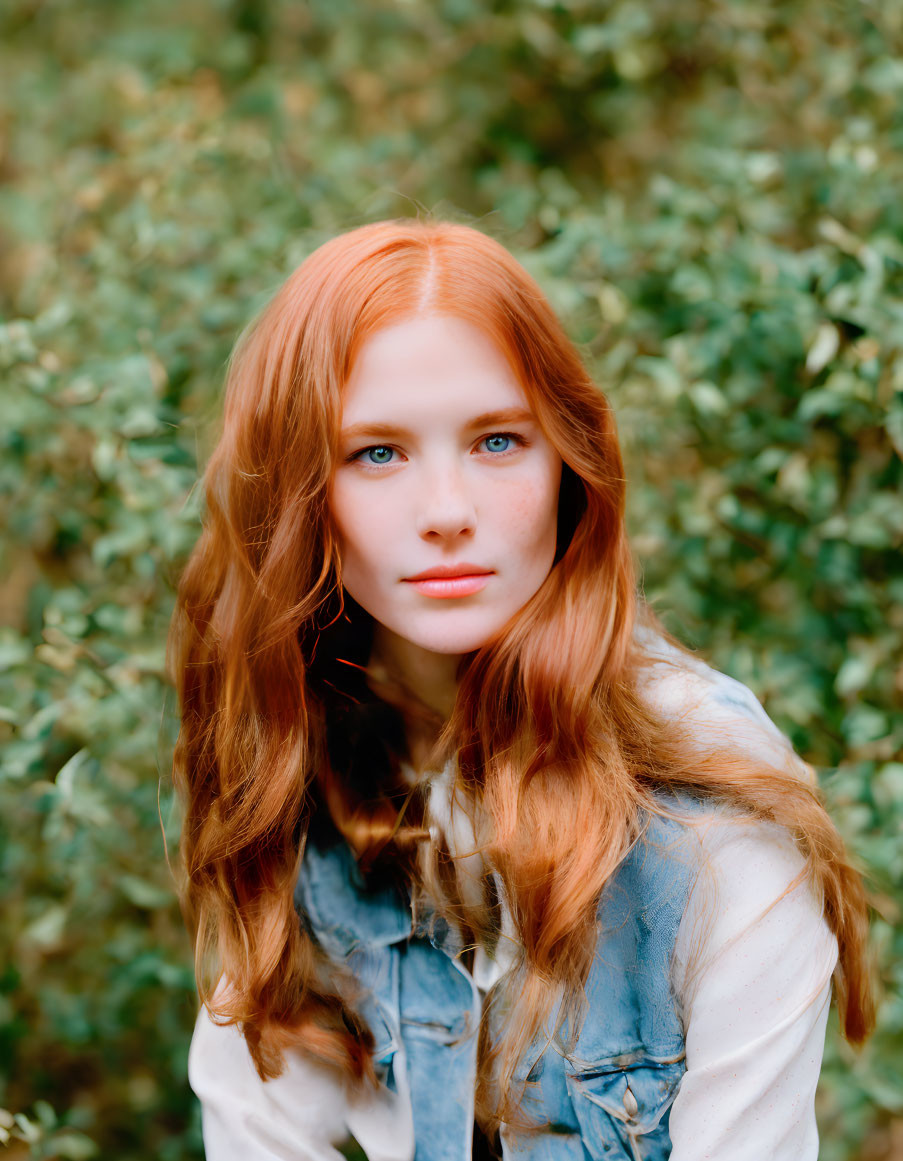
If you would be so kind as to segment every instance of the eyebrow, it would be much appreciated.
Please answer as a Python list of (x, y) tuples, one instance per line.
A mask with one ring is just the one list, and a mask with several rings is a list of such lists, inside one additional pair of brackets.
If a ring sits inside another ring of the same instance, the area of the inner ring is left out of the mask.
[[(486, 412), (472, 418), (465, 426), (469, 429), (473, 429), (535, 420), (535, 416), (530, 410), (520, 407), (511, 408)], [(412, 434), (407, 428), (381, 423), (362, 422), (351, 426), (341, 432), (341, 437), (345, 439), (354, 439), (366, 436), (374, 436), (382, 438), (408, 437)]]

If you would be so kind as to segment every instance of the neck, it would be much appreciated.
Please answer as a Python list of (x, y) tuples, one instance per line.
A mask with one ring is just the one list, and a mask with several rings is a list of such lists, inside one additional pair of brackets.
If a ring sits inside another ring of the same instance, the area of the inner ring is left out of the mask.
[(410, 694), (444, 721), (452, 714), (457, 692), (457, 670), (462, 655), (437, 653), (420, 647), (377, 624), (375, 628), (368, 670), (378, 679), (385, 678), (400, 685)]

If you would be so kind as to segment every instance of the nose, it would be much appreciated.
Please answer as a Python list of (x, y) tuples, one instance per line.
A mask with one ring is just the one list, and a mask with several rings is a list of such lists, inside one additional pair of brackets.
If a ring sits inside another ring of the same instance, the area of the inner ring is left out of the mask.
[(456, 467), (449, 465), (426, 474), (421, 481), (417, 506), (417, 532), (424, 539), (452, 539), (462, 534), (473, 534), (476, 524), (476, 507), (472, 487)]

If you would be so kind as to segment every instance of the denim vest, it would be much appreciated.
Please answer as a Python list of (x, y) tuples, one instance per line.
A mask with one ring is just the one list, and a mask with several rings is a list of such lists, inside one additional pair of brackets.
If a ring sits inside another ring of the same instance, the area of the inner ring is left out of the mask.
[[(684, 1030), (670, 984), (670, 966), (677, 933), (698, 864), (688, 826), (653, 815), (642, 840), (629, 853), (607, 885), (600, 904), (597, 950), (586, 987), (588, 1006), (575, 1047), (566, 1058), (551, 1044), (542, 1055), (531, 1052), (519, 1069), (519, 1079), (531, 1080), (522, 1108), (548, 1123), (537, 1135), (502, 1127), (501, 1139), (505, 1161), (664, 1161), (670, 1155), (669, 1114), (685, 1069)], [(350, 849), (343, 843), (329, 848), (307, 847), (296, 892), (296, 903), (317, 940), (331, 957), (346, 964), (363, 988), (365, 999), (358, 1007), (376, 1037), (374, 1059), (388, 1088), (396, 1089), (392, 1058), (403, 1045), (416, 1141), (415, 1161), (471, 1161), (477, 1038), (481, 996), (470, 974), (457, 959), (455, 935), (441, 920), (427, 928), (413, 925), (410, 904), (393, 889), (367, 889)], [(679, 804), (686, 812), (702, 806), (682, 796)]]

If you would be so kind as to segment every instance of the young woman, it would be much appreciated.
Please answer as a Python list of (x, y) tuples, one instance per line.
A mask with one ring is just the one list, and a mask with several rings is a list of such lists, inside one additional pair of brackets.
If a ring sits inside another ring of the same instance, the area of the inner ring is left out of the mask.
[(401, 220), (368, 225), (327, 241), (298, 268), (239, 342), (229, 369), (222, 434), (206, 469), (206, 524), (180, 584), (169, 650), (183, 715), (174, 768), (186, 810), (182, 842), (186, 912), (195, 935), (201, 1007), (188, 1072), (202, 1104), (207, 1161), (335, 1158), (353, 1142), (373, 1161), (456, 1161), (486, 1153), (570, 1161), (631, 1159), (804, 1161), (818, 1154), (813, 1104), (832, 986), (846, 1038), (862, 1042), (873, 1020), (865, 963), (866, 907), (862, 886), (821, 803), (811, 774), (744, 685), (713, 670), (667, 635), (639, 597), (624, 525), (625, 480), (611, 411), (534, 281), (501, 245), (475, 229), (439, 221)]

